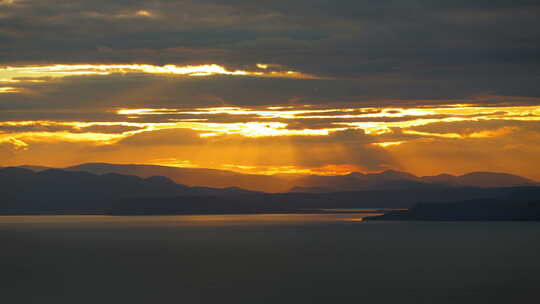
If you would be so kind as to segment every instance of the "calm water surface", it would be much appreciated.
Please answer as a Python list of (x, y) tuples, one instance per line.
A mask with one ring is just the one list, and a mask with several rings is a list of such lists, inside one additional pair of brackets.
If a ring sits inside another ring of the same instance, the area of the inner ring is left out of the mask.
[(540, 223), (512, 222), (361, 222), (362, 214), (290, 215), (230, 215), (118, 217), (96, 216), (19, 216), (0, 217), (0, 297), (3, 303), (537, 303), (540, 278)]

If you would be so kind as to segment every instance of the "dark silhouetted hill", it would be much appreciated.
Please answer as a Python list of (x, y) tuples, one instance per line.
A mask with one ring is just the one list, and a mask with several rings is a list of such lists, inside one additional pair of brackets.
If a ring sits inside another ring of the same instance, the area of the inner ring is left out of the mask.
[(16, 167), (26, 169), (37, 172), (43, 171), (49, 169), (51, 169), (51, 167), (39, 166), (25, 165), (21, 165), (23, 166), (18, 166)]
[(388, 180), (384, 177), (376, 176), (385, 183), (399, 182), (400, 187), (410, 183), (403, 189), (391, 189), (313, 193), (265, 193), (249, 191), (234, 187), (220, 189), (205, 187), (191, 187), (178, 184), (166, 177), (154, 176), (143, 178), (137, 176), (114, 173), (97, 174), (80, 171), (71, 171), (52, 169), (36, 172), (21, 168), (2, 168), (0, 172), (0, 214), (50, 213), (90, 213), (141, 214), (225, 212), (276, 212), (320, 209), (355, 208), (408, 208), (419, 202), (429, 202), (444, 203), (480, 199), (518, 201), (540, 199), (540, 187), (509, 187), (499, 188), (453, 187), (425, 184), (413, 180), (403, 181)]
[(317, 176), (313, 175), (298, 178), (293, 181), (297, 185), (290, 190), (294, 192), (319, 193), (326, 192), (345, 191), (374, 190), (433, 189), (448, 187), (478, 187), (485, 188), (508, 187), (533, 186), (540, 185), (535, 181), (514, 175), (502, 173), (480, 172), (471, 173), (460, 176), (456, 176), (445, 174), (436, 176), (418, 177), (408, 173), (390, 170), (381, 173), (367, 174), (356, 173), (340, 176)]
[(108, 173), (100, 175), (79, 171), (71, 171), (52, 169), (36, 172), (26, 169), (9, 167), (0, 169), (0, 196), (2, 200), (0, 207), (1, 212), (50, 211), (54, 212), (62, 210), (101, 210), (110, 209), (113, 203), (121, 199), (138, 198), (156, 198), (186, 196), (210, 196), (215, 195), (226, 196), (244, 192), (239, 189), (218, 189), (203, 187), (190, 187), (177, 184), (168, 178), (161, 176), (154, 176), (146, 178), (130, 175), (125, 175), (114, 173)]
[(505, 187), (528, 186), (534, 186), (539, 184), (533, 180), (510, 174), (504, 173), (482, 172), (473, 172), (465, 175), (457, 176), (446, 174), (435, 176), (430, 176), (422, 177), (421, 179), (426, 182), (450, 185), (455, 186), (486, 187)]
[(286, 192), (291, 186), (290, 182), (285, 179), (277, 177), (265, 175), (260, 175), (244, 174), (223, 170), (196, 168), (185, 168), (150, 165), (131, 165), (117, 164), (95, 163), (88, 163), (66, 168), (63, 170), (90, 172), (96, 174), (115, 173), (139, 176), (144, 178), (152, 176), (165, 176), (177, 183), (192, 186), (199, 186), (220, 188), (233, 187), (266, 192)]
[(429, 201), (435, 204), (445, 204), (467, 200), (475, 200), (496, 201), (500, 200), (521, 202), (535, 199), (540, 200), (540, 188), (518, 187), (520, 188), (457, 188), (431, 189), (419, 191), (415, 190), (388, 190), (320, 193), (316, 194), (302, 193), (282, 193), (278, 194), (252, 193), (245, 195), (237, 196), (188, 199), (184, 197), (170, 198), (125, 200), (115, 206), (111, 212), (115, 214), (176, 214), (187, 213), (274, 212), (297, 211), (302, 210), (307, 211), (317, 209), (392, 208), (410, 208), (423, 201)]
[(405, 211), (393, 211), (383, 215), (371, 218), (370, 220), (420, 220), (443, 221), (540, 221), (540, 200), (536, 201), (495, 200), (493, 199), (482, 199), (448, 203), (420, 203)]

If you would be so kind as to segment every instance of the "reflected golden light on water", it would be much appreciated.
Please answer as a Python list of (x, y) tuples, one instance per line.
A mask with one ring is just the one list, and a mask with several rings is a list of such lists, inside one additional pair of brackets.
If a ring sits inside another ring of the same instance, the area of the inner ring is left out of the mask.
[(108, 224), (123, 227), (127, 227), (131, 225), (145, 225), (150, 227), (154, 225), (162, 226), (164, 224), (172, 226), (196, 227), (201, 226), (215, 226), (219, 227), (232, 226), (265, 226), (294, 225), (332, 223), (336, 224), (350, 222), (362, 222), (365, 217), (375, 215), (371, 213), (364, 214), (360, 213), (261, 213), (259, 214), (234, 214), (180, 215), (144, 216), (114, 216), (92, 215), (75, 215), (63, 216), (59, 215), (37, 216), (0, 216), (1, 223), (5, 224), (14, 223), (20, 223), (29, 224), (36, 223), (52, 225), (62, 225), (72, 223), (76, 223), (80, 225), (97, 223), (102, 224)]
[(364, 218), (351, 218), (349, 219), (345, 219), (345, 221), (355, 222), (359, 222), (364, 221)]
[(165, 216), (161, 217), (156, 217), (156, 220), (169, 222), (179, 226), (204, 226), (208, 225), (223, 226), (231, 226), (274, 225), (301, 224), (310, 223), (331, 223), (354, 222), (362, 222), (361, 216), (371, 216), (375, 214), (347, 213), (267, 213), (265, 214), (236, 214), (196, 215), (191, 215), (173, 216), (170, 218)]

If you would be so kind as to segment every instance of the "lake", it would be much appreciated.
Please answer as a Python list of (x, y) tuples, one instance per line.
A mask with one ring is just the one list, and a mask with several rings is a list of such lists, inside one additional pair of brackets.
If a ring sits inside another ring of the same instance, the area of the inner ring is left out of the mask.
[(0, 281), (0, 297), (4, 303), (303, 303), (532, 303), (537, 301), (540, 276), (540, 222), (404, 222), (362, 221), (364, 214), (337, 214), (209, 215), (179, 216), (0, 216)]

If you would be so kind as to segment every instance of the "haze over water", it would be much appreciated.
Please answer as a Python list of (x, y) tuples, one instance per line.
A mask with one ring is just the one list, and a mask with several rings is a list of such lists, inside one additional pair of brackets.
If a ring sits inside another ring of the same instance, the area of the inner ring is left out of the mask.
[(540, 224), (536, 222), (361, 222), (362, 214), (296, 215), (231, 215), (116, 217), (98, 216), (26, 216), (0, 217), (0, 241), (5, 245), (0, 252), (2, 274), (0, 291), (6, 303), (332, 303), (529, 303), (535, 298), (540, 264), (538, 260)]

